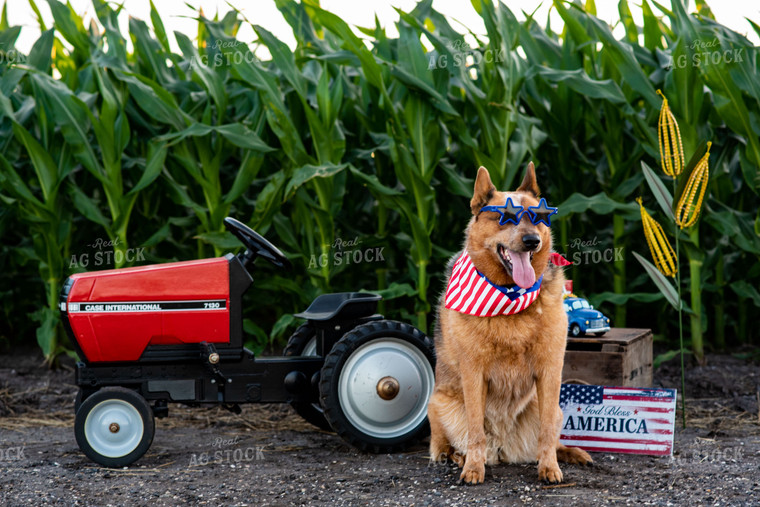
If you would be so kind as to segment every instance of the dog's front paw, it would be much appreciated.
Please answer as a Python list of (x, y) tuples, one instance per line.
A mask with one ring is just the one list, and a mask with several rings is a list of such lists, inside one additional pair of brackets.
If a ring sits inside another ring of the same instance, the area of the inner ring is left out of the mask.
[(539, 464), (539, 480), (548, 482), (553, 483), (560, 483), (563, 479), (563, 475), (559, 467), (556, 463), (549, 465)]
[(471, 460), (466, 460), (461, 474), (459, 479), (469, 484), (479, 484), (484, 482), (485, 476), (485, 466), (484, 462), (475, 463)]
[(593, 460), (587, 452), (579, 448), (560, 446), (557, 450), (557, 460), (568, 463), (585, 465), (589, 465), (593, 464)]

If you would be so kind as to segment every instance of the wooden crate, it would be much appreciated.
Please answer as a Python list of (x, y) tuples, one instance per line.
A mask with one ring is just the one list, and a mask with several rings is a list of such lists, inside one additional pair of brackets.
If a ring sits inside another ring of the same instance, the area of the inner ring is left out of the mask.
[(568, 336), (563, 373), (563, 382), (581, 381), (592, 385), (638, 387), (651, 387), (653, 370), (652, 331), (648, 329), (614, 328), (601, 337), (587, 336), (575, 338)]

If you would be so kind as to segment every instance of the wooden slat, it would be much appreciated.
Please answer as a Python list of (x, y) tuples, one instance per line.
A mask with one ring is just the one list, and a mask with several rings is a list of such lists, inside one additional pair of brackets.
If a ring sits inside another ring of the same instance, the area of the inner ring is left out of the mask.
[(651, 387), (653, 379), (653, 359), (652, 340), (650, 335), (650, 339), (640, 340), (630, 345), (624, 357), (623, 364), (623, 369), (625, 376), (623, 386), (640, 387)]
[(617, 353), (586, 351), (566, 351), (563, 372), (563, 382), (576, 380), (595, 385), (608, 385), (612, 386), (619, 385), (623, 377), (623, 353)]
[(562, 381), (575, 380), (595, 385), (601, 385), (631, 387), (652, 387), (652, 331), (648, 329), (614, 328), (603, 337), (568, 337)]
[(610, 328), (612, 329), (600, 337), (591, 336), (573, 337), (568, 336), (568, 344), (575, 343), (602, 343), (600, 344), (611, 343), (628, 344), (645, 338), (653, 333), (650, 329), (624, 328)]

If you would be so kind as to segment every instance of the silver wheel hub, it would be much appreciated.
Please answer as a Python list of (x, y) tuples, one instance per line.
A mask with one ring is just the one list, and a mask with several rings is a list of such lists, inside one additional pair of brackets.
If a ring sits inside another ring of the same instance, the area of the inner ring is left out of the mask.
[(87, 441), (94, 451), (105, 457), (113, 458), (125, 456), (137, 448), (144, 434), (144, 424), (138, 410), (128, 402), (118, 399), (109, 399), (101, 402), (94, 406), (87, 416), (84, 426), (84, 432)]
[(386, 439), (400, 436), (416, 428), (426, 418), (428, 401), (432, 393), (434, 381), (434, 372), (424, 353), (415, 346), (403, 340), (389, 337), (372, 340), (356, 349), (343, 366), (338, 383), (338, 393), (340, 405), (349, 422), (358, 429), (369, 436)]

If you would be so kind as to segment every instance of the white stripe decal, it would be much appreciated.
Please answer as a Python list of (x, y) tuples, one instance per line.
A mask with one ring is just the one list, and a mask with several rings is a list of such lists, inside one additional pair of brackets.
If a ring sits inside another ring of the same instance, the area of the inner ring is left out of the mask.
[(145, 312), (190, 311), (222, 311), (227, 310), (227, 304), (226, 299), (220, 299), (218, 300), (197, 300), (175, 301), (142, 301), (120, 302), (68, 302), (68, 313), (122, 313)]

